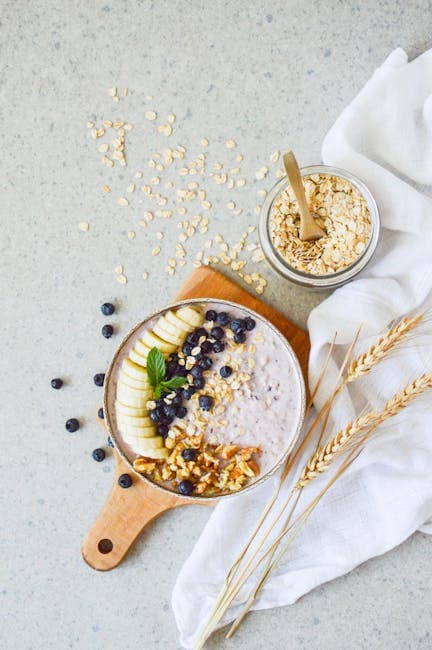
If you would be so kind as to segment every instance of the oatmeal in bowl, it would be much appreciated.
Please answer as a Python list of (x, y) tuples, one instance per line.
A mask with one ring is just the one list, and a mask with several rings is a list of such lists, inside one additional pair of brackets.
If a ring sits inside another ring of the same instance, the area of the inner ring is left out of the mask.
[(121, 456), (143, 480), (150, 481), (159, 488), (188, 497), (211, 498), (237, 493), (261, 482), (282, 465), (297, 440), (303, 419), (305, 403), (305, 387), (298, 361), (288, 342), (276, 328), (258, 314), (232, 302), (211, 300), (192, 300), (172, 305), (142, 322), (123, 341), (112, 362), (106, 377), (104, 403), (107, 426)]

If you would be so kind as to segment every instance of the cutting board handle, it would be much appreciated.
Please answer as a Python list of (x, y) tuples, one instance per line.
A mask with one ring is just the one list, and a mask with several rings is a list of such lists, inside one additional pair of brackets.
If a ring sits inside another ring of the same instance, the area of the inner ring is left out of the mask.
[[(89, 531), (82, 545), (82, 554), (85, 561), (94, 569), (105, 571), (115, 568), (123, 559), (146, 525), (167, 510), (182, 505), (189, 505), (195, 503), (174, 494), (165, 493), (147, 484), (132, 473), (122, 460), (118, 453), (114, 451), (116, 459), (116, 480), (107, 500), (98, 518)], [(126, 472), (131, 476), (132, 482), (131, 488), (121, 488), (118, 483), (118, 477)]]

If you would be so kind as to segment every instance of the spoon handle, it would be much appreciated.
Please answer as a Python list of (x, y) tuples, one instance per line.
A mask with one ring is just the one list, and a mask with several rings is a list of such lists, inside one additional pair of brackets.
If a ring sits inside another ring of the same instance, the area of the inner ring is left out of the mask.
[(292, 188), (298, 203), (301, 216), (305, 219), (310, 218), (310, 213), (306, 198), (304, 187), (299, 167), (296, 159), (292, 151), (289, 151), (283, 155), (283, 161), (284, 167)]

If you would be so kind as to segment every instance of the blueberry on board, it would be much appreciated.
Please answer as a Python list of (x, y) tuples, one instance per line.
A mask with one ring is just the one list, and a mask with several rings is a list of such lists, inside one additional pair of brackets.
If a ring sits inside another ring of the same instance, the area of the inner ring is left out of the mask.
[(92, 455), (93, 459), (97, 462), (100, 462), (104, 460), (106, 455), (105, 451), (101, 448), (97, 448), (93, 450)]
[(180, 482), (178, 486), (178, 490), (181, 494), (185, 495), (189, 495), (192, 493), (193, 489), (193, 483), (188, 480), (184, 480)]
[(112, 325), (111, 325), (108, 324), (103, 326), (101, 331), (103, 336), (108, 339), (113, 335), (114, 331), (114, 329)]
[(182, 396), (183, 394), (183, 399), (188, 400), (190, 400), (192, 396), (196, 391), (196, 390), (197, 389), (192, 386), (187, 387), (189, 388), (184, 388), (183, 391)]
[(95, 385), (100, 387), (103, 386), (105, 377), (105, 374), (103, 373), (96, 373), (93, 378)]
[(211, 358), (207, 356), (202, 356), (200, 360), (198, 362), (199, 367), (203, 369), (203, 370), (207, 370), (210, 369), (213, 364), (213, 362)]
[(211, 342), (207, 340), (201, 344), (201, 351), (205, 353), (211, 352), (213, 348), (213, 346)]
[(213, 405), (213, 401), (214, 401), (212, 397), (208, 395), (203, 395), (199, 397), (199, 405), (201, 409), (205, 411), (209, 411)]
[(115, 445), (114, 444), (110, 436), (108, 436), (107, 441), (108, 446), (114, 448)]
[(65, 427), (68, 432), (72, 433), (77, 431), (80, 427), (79, 421), (75, 418), (70, 418), (72, 419), (67, 420), (65, 424)]
[(223, 338), (224, 334), (224, 332), (222, 328), (218, 326), (212, 328), (210, 333), (212, 338), (216, 339), (214, 340), (219, 340)]
[(227, 325), (230, 319), (230, 318), (227, 312), (220, 312), (217, 316), (216, 321), (218, 324), (223, 326)]
[(197, 377), (199, 378), (195, 378), (193, 382), (193, 386), (198, 390), (203, 388), (205, 384), (205, 381), (203, 377)]
[(215, 321), (217, 317), (217, 312), (214, 310), (208, 310), (205, 315), (205, 319), (208, 321)]
[(251, 331), (255, 328), (256, 324), (256, 321), (251, 317), (247, 317), (244, 322), (245, 323), (245, 327), (247, 331)]
[(115, 308), (113, 304), (106, 302), (108, 303), (103, 303), (101, 306), (101, 311), (103, 315), (107, 316), (111, 315), (115, 312)]
[(213, 352), (218, 353), (222, 352), (225, 348), (225, 344), (221, 341), (219, 340), (217, 340), (212, 344)]
[(118, 483), (121, 488), (127, 488), (131, 487), (132, 483), (132, 479), (130, 475), (127, 473), (123, 473), (125, 474), (120, 475), (118, 479)]
[(63, 386), (63, 382), (62, 379), (58, 378), (55, 378), (51, 380), (51, 387), (57, 390), (61, 388)]
[(220, 368), (220, 375), (224, 378), (228, 378), (232, 373), (232, 369), (230, 366), (226, 365)]
[(98, 409), (98, 416), (100, 419), (104, 419), (104, 412), (102, 407)]
[(202, 377), (203, 371), (201, 367), (197, 364), (195, 365), (194, 365), (190, 371), (190, 374), (195, 378), (193, 379)]
[(230, 324), (230, 326), (231, 330), (235, 333), (237, 332), (244, 331), (245, 327), (244, 321), (241, 319), (233, 319)]
[(239, 344), (240, 343), (244, 343), (246, 339), (246, 335), (243, 330), (239, 332), (235, 333), (234, 338), (234, 342)]
[(181, 453), (182, 457), (187, 461), (193, 461), (197, 458), (198, 450), (190, 448), (185, 448)]
[(175, 412), (176, 417), (180, 419), (182, 419), (185, 417), (187, 413), (187, 409), (183, 406), (178, 406)]
[(169, 428), (170, 427), (166, 424), (159, 423), (157, 427), (157, 433), (164, 438), (168, 435)]

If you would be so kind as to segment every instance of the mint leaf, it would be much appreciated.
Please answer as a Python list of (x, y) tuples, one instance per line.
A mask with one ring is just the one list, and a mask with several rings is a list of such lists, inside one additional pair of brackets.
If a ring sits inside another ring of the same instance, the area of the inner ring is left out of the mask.
[(154, 399), (156, 400), (160, 398), (163, 390), (163, 388), (161, 384), (158, 384), (156, 387), (154, 395)]
[(164, 389), (168, 390), (172, 390), (181, 387), (186, 383), (187, 379), (186, 377), (178, 376), (174, 376), (169, 380), (165, 381), (161, 381), (160, 384)]
[(165, 359), (161, 351), (157, 347), (153, 347), (150, 351), (147, 357), (147, 374), (151, 385), (156, 389), (158, 385), (164, 379), (166, 370), (166, 366)]

